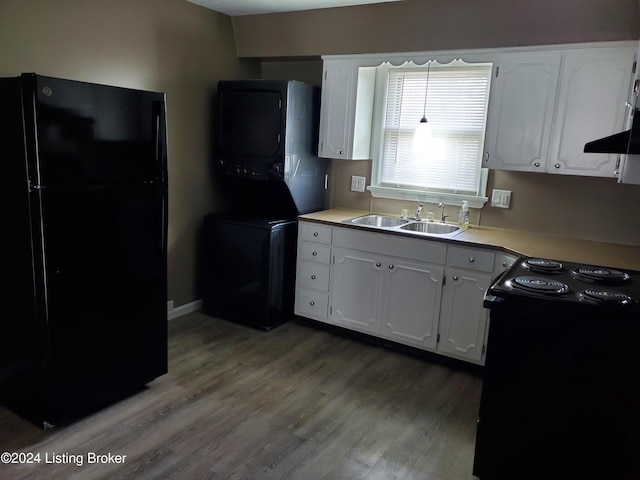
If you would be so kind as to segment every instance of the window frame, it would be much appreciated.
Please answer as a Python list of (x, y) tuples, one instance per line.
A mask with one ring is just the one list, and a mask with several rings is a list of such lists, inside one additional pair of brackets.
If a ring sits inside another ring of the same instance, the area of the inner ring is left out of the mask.
[[(481, 63), (497, 65), (497, 54), (467, 54), (463, 53), (445, 54), (426, 54), (401, 57), (402, 60), (392, 57), (379, 63), (376, 68), (374, 103), (371, 127), (371, 146), (372, 174), (371, 183), (367, 188), (373, 197), (400, 200), (434, 203), (443, 202), (449, 205), (461, 205), (463, 201), (468, 201), (471, 208), (482, 208), (488, 200), (486, 193), (488, 170), (480, 165), (480, 171), (478, 189), (475, 195), (397, 187), (383, 186), (381, 182), (382, 154), (384, 139), (384, 119), (386, 112), (388, 69), (396, 67), (405, 68), (425, 68), (428, 61), (435, 61), (442, 65), (446, 65), (457, 60), (461, 60), (467, 63)], [(487, 124), (490, 97), (491, 93), (491, 85), (489, 85), (487, 108)], [(485, 132), (483, 143), (487, 141), (487, 127), (485, 123)], [(481, 149), (485, 150), (484, 143)]]

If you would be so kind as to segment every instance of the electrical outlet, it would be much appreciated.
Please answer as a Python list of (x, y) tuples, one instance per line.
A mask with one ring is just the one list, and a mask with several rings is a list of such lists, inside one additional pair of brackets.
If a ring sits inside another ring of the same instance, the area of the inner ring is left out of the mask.
[(492, 192), (491, 203), (491, 207), (505, 208), (510, 208), (510, 203), (512, 191), (494, 189)]
[(351, 179), (351, 191), (359, 192), (363, 192), (365, 191), (365, 187), (366, 177), (358, 176), (352, 176)]

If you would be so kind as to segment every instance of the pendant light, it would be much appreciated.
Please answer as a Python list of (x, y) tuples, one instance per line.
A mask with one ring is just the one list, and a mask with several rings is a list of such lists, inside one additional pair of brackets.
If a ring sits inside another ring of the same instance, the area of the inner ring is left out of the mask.
[(427, 79), (426, 84), (424, 105), (423, 112), (423, 116), (415, 129), (413, 141), (413, 151), (416, 153), (428, 153), (431, 137), (431, 126), (426, 117), (426, 109), (428, 93), (430, 66), (430, 62), (428, 62)]

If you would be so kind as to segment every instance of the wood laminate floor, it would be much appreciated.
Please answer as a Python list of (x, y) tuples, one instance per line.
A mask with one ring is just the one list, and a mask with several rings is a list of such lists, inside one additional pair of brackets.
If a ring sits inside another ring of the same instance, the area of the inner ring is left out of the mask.
[[(266, 333), (204, 315), (198, 311), (169, 322), (169, 373), (151, 383), (145, 390), (73, 424), (46, 433), (0, 406), (0, 452), (40, 453), (40, 464), (0, 464), (0, 479), (212, 479), (299, 480), (342, 479), (472, 480), (472, 465), (481, 382), (478, 375), (293, 321)], [(123, 463), (89, 463), (92, 454), (126, 456)], [(68, 463), (45, 463), (49, 459)]]

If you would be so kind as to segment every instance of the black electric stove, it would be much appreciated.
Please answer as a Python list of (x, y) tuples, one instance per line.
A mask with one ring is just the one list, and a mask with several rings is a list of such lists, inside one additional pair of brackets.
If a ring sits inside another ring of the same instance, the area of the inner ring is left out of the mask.
[[(630, 314), (639, 312), (640, 302), (640, 272), (586, 264), (581, 264), (548, 259), (521, 257), (512, 267), (495, 280), (489, 288), (485, 301), (485, 306), (491, 308), (495, 302), (515, 302), (556, 304), (571, 308), (572, 303), (595, 305), (603, 308), (622, 307)], [(622, 313), (616, 310), (616, 315)]]
[(482, 479), (612, 479), (623, 480), (640, 479), (640, 354), (640, 272), (616, 268), (539, 258), (521, 257), (511, 267), (492, 282), (485, 296), (485, 305), (490, 311), (490, 323), (474, 461), (474, 474)]

